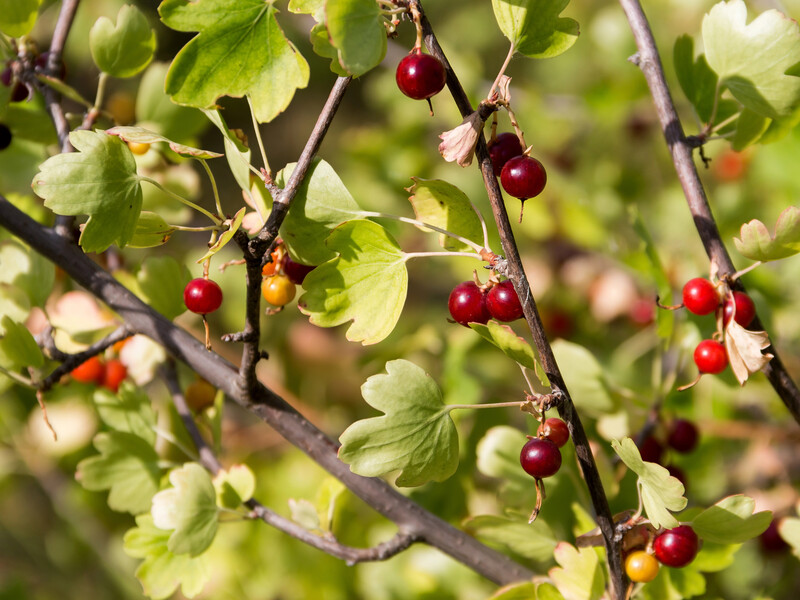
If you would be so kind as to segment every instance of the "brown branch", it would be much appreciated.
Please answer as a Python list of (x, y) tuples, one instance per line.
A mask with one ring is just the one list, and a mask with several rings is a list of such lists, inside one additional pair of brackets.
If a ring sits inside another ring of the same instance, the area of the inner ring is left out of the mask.
[[(638, 0), (619, 0), (629, 22), (639, 52), (634, 61), (641, 70), (648, 84), (672, 160), (700, 238), (711, 262), (716, 265), (721, 278), (733, 275), (736, 270), (720, 235), (692, 156), (693, 145), (686, 138), (666, 81), (665, 74), (655, 42), (646, 17)], [(800, 424), (800, 392), (782, 362), (776, 349), (771, 345), (765, 350), (775, 357), (762, 369), (778, 395), (796, 421)], [(751, 326), (759, 331), (764, 328), (757, 316)], [(737, 280), (731, 286), (744, 292), (741, 281)]]
[[(560, 414), (568, 424), (580, 467), (586, 482), (607, 552), (613, 598), (623, 598), (627, 586), (621, 558), (621, 547), (615, 535), (615, 526), (606, 495), (584, 429), (566, 386), (548, 340), (525, 273), (497, 179), (493, 172), (492, 164), (484, 137), (482, 132), (477, 143), (476, 153), (507, 263), (507, 276), (512, 282), (522, 304), (525, 317), (553, 391), (561, 394), (561, 401), (558, 406)], [(419, 0), (411, 0), (410, 4), (420, 12), (425, 44), (429, 52), (444, 64), (447, 76), (447, 85), (462, 116), (465, 117), (475, 111), (447, 59), (420, 5)]]
[[(401, 552), (418, 540), (419, 536), (406, 532), (399, 532), (389, 540), (370, 548), (357, 548), (344, 545), (329, 537), (320, 537), (297, 523), (278, 514), (254, 499), (250, 499), (244, 503), (251, 511), (251, 516), (313, 547), (345, 561), (350, 566), (362, 562), (385, 560)], [(200, 462), (209, 472), (215, 475), (224, 468), (200, 432), (180, 387), (174, 363), (171, 358), (161, 371), (173, 400), (174, 405), (199, 454)]]
[(215, 353), (206, 350), (202, 343), (144, 303), (80, 250), (49, 229), (41, 226), (0, 196), (0, 224), (51, 261), (61, 266), (70, 277), (104, 302), (126, 322), (133, 332), (145, 335), (162, 345), (169, 354), (185, 363), (238, 404), (259, 417), (286, 439), (300, 449), (374, 509), (394, 522), (401, 531), (437, 548), (493, 582), (504, 584), (532, 578), (534, 573), (502, 554), (488, 547), (429, 512), (398, 492), (382, 479), (364, 477), (354, 474), (337, 456), (338, 445), (269, 388), (259, 383), (255, 391), (255, 403), (248, 402), (237, 384), (238, 374), (235, 367)]

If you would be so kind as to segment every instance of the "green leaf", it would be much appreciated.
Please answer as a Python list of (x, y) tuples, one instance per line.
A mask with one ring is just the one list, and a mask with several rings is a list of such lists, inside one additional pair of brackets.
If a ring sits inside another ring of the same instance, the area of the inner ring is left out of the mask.
[(144, 562), (136, 569), (136, 577), (140, 580), (145, 595), (155, 600), (167, 599), (180, 585), (182, 594), (189, 599), (198, 595), (209, 580), (211, 570), (206, 557), (191, 557), (185, 554), (177, 556), (168, 549), (169, 533), (155, 527), (152, 516), (148, 513), (136, 517), (136, 527), (127, 531), (124, 537), (124, 549), (127, 554), (135, 558), (143, 558)]
[(374, 0), (328, 0), (325, 4), (325, 18), (332, 45), (338, 49), (339, 62), (349, 73), (357, 77), (377, 66), (384, 58), (387, 48), (387, 33), (384, 25), (380, 7)]
[(384, 412), (384, 416), (357, 421), (345, 430), (340, 437), (339, 459), (350, 465), (352, 472), (365, 476), (377, 476), (400, 470), (396, 485), (406, 487), (417, 486), (430, 481), (443, 481), (454, 473), (458, 465), (458, 435), (447, 408), (443, 403), (440, 390), (434, 381), (421, 368), (406, 360), (399, 359), (385, 363), (387, 374), (372, 375), (361, 388), (365, 401), (377, 410)]
[(39, 8), (41, 4), (42, 0), (0, 0), (0, 31), (11, 37), (20, 37), (27, 34), (32, 30), (37, 18)]
[(524, 339), (520, 337), (508, 326), (492, 320), (485, 325), (478, 323), (470, 323), (470, 327), (480, 335), (501, 350), (507, 356), (519, 364), (535, 372), (543, 386), (549, 385), (543, 369), (537, 360), (535, 352), (529, 343)]
[(147, 211), (141, 211), (137, 221), (134, 233), (128, 245), (131, 248), (147, 248), (159, 246), (165, 244), (176, 230), (171, 226), (159, 215), (153, 212)]
[(326, 0), (290, 0), (288, 8), (291, 12), (298, 14), (312, 14), (316, 20), (320, 22), (320, 17), (323, 13)]
[(774, 234), (770, 234), (765, 224), (756, 219), (752, 220), (741, 226), (739, 238), (734, 238), (734, 243), (738, 251), (744, 256), (752, 260), (765, 262), (788, 257), (800, 252), (800, 208), (790, 206), (781, 212), (775, 224)]
[(773, 121), (746, 108), (741, 111), (740, 117), (736, 120), (736, 131), (731, 143), (734, 150), (738, 152), (750, 145), (758, 142)]
[[(225, 156), (236, 181), (239, 185), (241, 189), (249, 192), (251, 188), (251, 173), (250, 169), (251, 159), (251, 151), (243, 141), (236, 134), (233, 130), (229, 129), (219, 110), (215, 109), (203, 109), (202, 111), (206, 116), (217, 128), (222, 133), (225, 150)], [(241, 131), (238, 132), (243, 135)]]
[(526, 436), (519, 429), (504, 425), (490, 428), (479, 442), (476, 449), (477, 467), (482, 474), (492, 477), (514, 480), (515, 479), (528, 483), (530, 479), (520, 468), (519, 461), (520, 452), (527, 440)]
[(125, 126), (116, 126), (106, 131), (107, 134), (118, 136), (126, 142), (147, 144), (151, 144), (159, 142), (166, 142), (173, 151), (180, 155), (194, 158), (203, 159), (216, 158), (222, 156), (222, 154), (206, 150), (195, 148), (174, 142), (159, 134), (141, 127)]
[(106, 425), (117, 431), (130, 433), (140, 438), (150, 445), (154, 445), (156, 441), (156, 414), (152, 406), (149, 395), (143, 390), (126, 381), (121, 386), (117, 395), (104, 388), (99, 388), (94, 391), (93, 401), (101, 419)]
[(196, 261), (199, 265), (204, 262), (219, 251), (232, 240), (235, 234), (240, 227), (246, 212), (246, 207), (242, 207), (228, 222), (228, 228), (219, 236), (217, 240), (208, 250), (204, 256)]
[[(5, 241), (0, 246), (0, 283), (9, 284), (23, 291), (32, 306), (44, 307), (53, 287), (55, 279), (55, 266), (41, 255), (26, 248), (15, 241)], [(0, 310), (0, 314), (6, 314), (4, 311)]]
[(536, 591), (537, 595), (535, 600), (565, 600), (563, 595), (559, 592), (557, 588), (548, 583), (537, 584)]
[(41, 350), (30, 332), (23, 324), (15, 322), (10, 316), (4, 315), (0, 321), (0, 328), (3, 332), (0, 341), (0, 365), (12, 369), (17, 369), (25, 367), (41, 368), (44, 364), (44, 357)]
[(156, 527), (167, 530), (174, 530), (167, 543), (168, 550), (174, 554), (188, 554), (193, 557), (202, 554), (212, 543), (216, 535), (218, 527), (218, 509), (216, 503), (216, 492), (209, 473), (197, 463), (188, 463), (170, 472), (169, 480), (173, 487), (161, 491), (153, 496), (151, 513)]
[(755, 502), (752, 498), (742, 495), (734, 495), (725, 498), (701, 513), (692, 522), (692, 527), (700, 538), (709, 542), (721, 544), (733, 544), (742, 543), (763, 533), (769, 525), (773, 514), (769, 511), (763, 511), (753, 514)]
[(313, 503), (305, 499), (296, 500), (291, 498), (288, 501), (292, 520), (306, 529), (310, 531), (316, 531), (320, 530), (320, 523), (317, 511)]
[(729, 567), (734, 561), (736, 551), (741, 547), (737, 544), (729, 545), (714, 544), (704, 540), (701, 548), (693, 562), (691, 563), (693, 568), (701, 572), (716, 572), (721, 571)]
[(309, 67), (304, 58), (284, 35), (275, 17), (276, 7), (261, 0), (164, 0), (158, 8), (162, 19), (167, 26), (179, 31), (200, 32), (175, 57), (166, 79), (166, 90), (176, 103), (205, 108), (212, 107), (220, 96), (250, 97), (257, 120), (262, 123), (270, 122), (289, 105), (296, 89), (306, 87), (309, 77)]
[(683, 496), (684, 487), (679, 480), (669, 475), (669, 471), (660, 465), (642, 460), (638, 449), (633, 441), (626, 437), (620, 442), (614, 439), (611, 443), (612, 447), (626, 465), (639, 476), (638, 484), (644, 509), (653, 527), (658, 528), (662, 527), (671, 528), (678, 526), (678, 522), (669, 511), (677, 512), (684, 509), (688, 500)]
[[(672, 291), (671, 283), (661, 260), (655, 243), (638, 210), (631, 208), (630, 213), (633, 228), (643, 242), (642, 250), (645, 255), (650, 266), (649, 273), (652, 277), (657, 287), (659, 298), (670, 298)], [(667, 310), (656, 310), (657, 332), (661, 339), (668, 340), (672, 338), (675, 319), (674, 312)]]
[(93, 60), (100, 70), (114, 77), (125, 78), (132, 77), (144, 69), (152, 60), (156, 45), (155, 31), (151, 29), (146, 18), (134, 5), (123, 5), (118, 12), (116, 25), (106, 17), (100, 17), (91, 28), (89, 35), (89, 45)]
[(515, 51), (534, 58), (547, 58), (556, 56), (568, 50), (577, 40), (579, 33), (579, 24), (571, 18), (562, 18), (558, 16), (566, 7), (570, 0), (492, 0), (495, 17), (501, 30), (511, 43)]
[(596, 416), (600, 416), (614, 411), (616, 405), (609, 392), (603, 368), (589, 351), (583, 346), (557, 338), (552, 344), (552, 348), (558, 363), (561, 367), (569, 390), (579, 409)]
[(144, 300), (153, 308), (170, 320), (185, 312), (186, 308), (183, 299), (183, 290), (190, 279), (190, 275), (186, 267), (169, 256), (149, 256), (144, 261), (137, 275), (137, 281)]
[(690, 598), (705, 594), (706, 590), (706, 581), (704, 576), (692, 565), (684, 568), (680, 568), (669, 570), (670, 581), (672, 585), (682, 598)]
[(330, 59), (330, 70), (340, 76), (348, 76), (349, 74), (347, 70), (343, 68), (339, 62), (339, 52), (331, 43), (328, 30), (324, 23), (318, 23), (310, 30), (310, 39), (312, 43), (312, 48), (315, 53), (321, 57)]
[(554, 551), (558, 542), (549, 527), (542, 520), (531, 525), (525, 521), (515, 520), (504, 517), (488, 515), (480, 515), (468, 519), (464, 522), (464, 526), (481, 540), (494, 546), (498, 545), (525, 558), (529, 559), (537, 563), (541, 568), (552, 563)]
[(779, 527), (779, 535), (792, 547), (792, 553), (800, 559), (800, 519), (791, 517), (784, 517), (781, 521)]
[[(314, 162), (298, 189), (289, 212), (280, 230), (281, 236), (289, 245), (291, 258), (303, 264), (319, 265), (334, 257), (335, 253), (325, 242), (332, 230), (342, 223), (355, 217), (359, 212), (359, 207), (332, 167), (322, 159)], [(290, 163), (276, 176), (276, 185), (285, 188), (297, 163)]]
[(329, 532), (332, 530), (336, 508), (339, 501), (347, 488), (337, 479), (333, 477), (327, 477), (321, 484), (316, 497), (315, 503), (319, 526), (322, 531)]
[[(406, 190), (413, 195), (409, 199), (413, 207), (417, 220), (439, 227), (481, 245), (483, 241), (483, 233), (480, 219), (468, 197), (457, 187), (443, 180), (429, 180), (412, 177), (414, 184)], [(444, 234), (439, 234), (440, 245), (447, 250), (454, 251), (470, 250), (470, 247)], [(423, 232), (429, 230), (422, 228)]]
[(255, 477), (250, 468), (243, 464), (236, 464), (227, 469), (223, 469), (218, 472), (213, 479), (212, 482), (216, 491), (217, 504), (222, 507), (232, 509), (238, 508), (244, 502), (252, 498), (255, 488)]
[(496, 591), (488, 600), (537, 600), (536, 587), (534, 583), (526, 581), (526, 582), (515, 583), (504, 586)]
[(299, 309), (309, 317), (312, 324), (324, 327), (331, 327), (352, 321), (346, 333), (347, 339), (367, 345), (380, 342), (392, 332), (402, 311), (407, 292), (408, 276), (404, 254), (387, 230), (372, 221), (359, 220), (343, 223), (331, 233), (327, 241), (330, 250), (338, 252), (339, 256), (317, 267), (308, 274), (303, 284), (306, 291), (298, 302)]
[(560, 567), (551, 568), (548, 574), (566, 600), (598, 600), (603, 594), (605, 590), (605, 577), (596, 552), (591, 548), (582, 548), (578, 549), (565, 542), (560, 542), (555, 549), (555, 558)]
[(695, 60), (694, 55), (694, 43), (692, 37), (682, 34), (676, 41), (673, 51), (674, 64), (680, 85), (685, 94), (694, 107), (702, 122), (708, 123), (714, 111), (715, 102), (718, 92), (717, 86), (718, 78), (708, 65), (705, 56), (701, 54)]
[(88, 109), (92, 109), (93, 103), (84, 98), (78, 91), (58, 78), (39, 73), (35, 75), (39, 81), (47, 85), (55, 90), (63, 96), (83, 105)]
[(58, 214), (71, 216), (86, 214), (90, 216), (81, 234), (80, 243), (85, 252), (102, 252), (115, 242), (123, 248), (133, 237), (141, 208), (142, 196), (140, 181), (136, 173), (136, 164), (131, 152), (119, 138), (102, 132), (80, 130), (71, 132), (69, 139), (78, 152), (57, 154), (44, 162), (34, 180), (33, 185), (34, 192), (45, 200), (44, 205)]
[(158, 490), (161, 470), (158, 465), (159, 457), (151, 445), (139, 436), (126, 432), (114, 431), (109, 433), (101, 433), (94, 437), (94, 446), (101, 454), (82, 460), (77, 466), (76, 479), (87, 489), (93, 491), (109, 490), (108, 506), (115, 511), (137, 514), (150, 510), (151, 499)]
[(146, 125), (148, 129), (158, 132), (166, 138), (180, 142), (186, 142), (192, 139), (206, 128), (208, 122), (203, 113), (196, 109), (175, 104), (164, 91), (165, 81), (169, 65), (160, 62), (151, 64), (142, 77), (138, 89), (135, 108), (136, 119), (140, 126)]
[(704, 18), (702, 26), (703, 43), (708, 64), (719, 77), (721, 84), (727, 87), (736, 99), (749, 109), (766, 117), (774, 118), (790, 114), (800, 100), (800, 78), (786, 73), (800, 62), (800, 26), (793, 20), (774, 9), (765, 11), (747, 25), (747, 6), (743, 0), (731, 0), (717, 3)]

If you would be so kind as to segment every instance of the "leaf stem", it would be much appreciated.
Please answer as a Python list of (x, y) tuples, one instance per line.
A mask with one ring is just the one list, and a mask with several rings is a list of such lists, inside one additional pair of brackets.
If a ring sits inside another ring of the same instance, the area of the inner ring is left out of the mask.
[(753, 270), (762, 265), (763, 263), (762, 261), (758, 261), (753, 264), (745, 268), (730, 275), (730, 280), (736, 280)]
[(485, 404), (454, 404), (446, 405), (446, 409), (449, 411), (460, 409), (474, 409), (497, 408), (501, 408), (518, 407), (522, 406), (525, 402), (518, 401), (514, 402), (493, 403)]
[(446, 235), (472, 248), (479, 254), (485, 249), (474, 242), (447, 230), (418, 220), (380, 212), (368, 211), (359, 211), (353, 214), (364, 217), (385, 218), (394, 220), (424, 228)]
[(266, 172), (271, 178), (272, 172), (270, 168), (265, 149), (260, 131), (260, 125), (257, 120), (255, 114), (250, 96), (248, 94), (247, 98), (255, 134), (257, 140), (263, 163)]
[(516, 51), (515, 47), (513, 43), (511, 43), (508, 53), (493, 83), (487, 96), (487, 99), (491, 102), (494, 93), (511, 60)]
[(220, 231), (222, 228), (219, 226), (194, 227), (184, 226), (172, 224), (168, 224), (169, 227), (178, 231), (194, 232), (215, 231)]
[(101, 72), (99, 77), (95, 99), (94, 104), (90, 109), (90, 113), (92, 111), (99, 112), (103, 103), (104, 99), (105, 91), (109, 75), (105, 72)]
[(216, 224), (220, 224), (224, 220), (214, 215), (210, 212), (191, 201), (168, 189), (158, 182), (148, 177), (139, 175), (139, 179), (142, 181), (146, 181), (177, 200), (182, 203), (207, 216)]
[(197, 159), (202, 165), (208, 176), (211, 183), (213, 193), (218, 217), (223, 220), (226, 218), (222, 210), (221, 205), (220, 198), (216, 181), (212, 171), (208, 165), (206, 160), (202, 159)]
[(156, 426), (151, 427), (156, 434), (175, 446), (188, 457), (194, 461), (199, 461), (199, 457), (196, 452), (192, 452), (189, 448), (182, 444), (171, 432)]
[(11, 379), (17, 383), (31, 389), (37, 389), (37, 386), (33, 383), (31, 379), (27, 378), (20, 374), (13, 371), (9, 370), (4, 367), (0, 366), (0, 374), (1, 374)]
[(726, 126), (730, 123), (733, 122), (741, 116), (741, 111), (730, 116), (726, 119), (719, 123), (713, 126), (709, 133), (714, 133), (720, 130)]
[(432, 251), (433, 252), (422, 252), (404, 253), (404, 259), (407, 260), (414, 258), (430, 257), (445, 256), (451, 257), (456, 256), (475, 258), (482, 261), (481, 254), (466, 252), (433, 251)]

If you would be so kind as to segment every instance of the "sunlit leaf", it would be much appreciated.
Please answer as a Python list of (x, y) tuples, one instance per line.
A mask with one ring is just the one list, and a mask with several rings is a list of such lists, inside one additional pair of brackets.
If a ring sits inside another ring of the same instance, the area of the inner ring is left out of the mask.
[[(433, 225), (463, 237), (480, 245), (483, 243), (483, 234), (480, 220), (468, 197), (457, 187), (443, 180), (429, 180), (412, 177), (414, 184), (406, 190), (412, 195), (409, 199), (413, 207), (417, 220)], [(444, 234), (439, 234), (439, 241), (442, 247), (448, 250), (457, 251), (471, 250), (469, 246)], [(422, 231), (431, 231), (423, 228)]]
[(489, 515), (480, 515), (468, 519), (464, 522), (464, 526), (480, 539), (493, 545), (499, 545), (516, 554), (534, 561), (543, 567), (552, 563), (554, 551), (558, 542), (555, 536), (548, 526), (542, 520), (530, 525), (526, 520), (515, 520), (504, 517)]
[(159, 12), (164, 23), (175, 30), (187, 32), (200, 32), (175, 57), (166, 80), (166, 90), (176, 103), (205, 108), (212, 107), (220, 96), (250, 97), (257, 120), (262, 123), (270, 122), (289, 105), (296, 89), (306, 87), (309, 77), (309, 68), (306, 61), (284, 34), (275, 17), (276, 9), (273, 3), (260, 0), (164, 0), (159, 7)]
[(222, 156), (222, 154), (206, 150), (190, 147), (173, 141), (155, 132), (140, 127), (126, 126), (117, 126), (105, 131), (111, 135), (115, 135), (128, 142), (134, 143), (149, 144), (160, 142), (166, 142), (172, 150), (178, 154), (185, 156), (202, 159), (216, 158)]
[(134, 233), (128, 245), (130, 248), (148, 248), (162, 245), (167, 242), (176, 230), (165, 221), (161, 216), (156, 213), (148, 211), (141, 211), (139, 215)]
[(748, 259), (764, 262), (784, 258), (800, 252), (800, 207), (790, 206), (782, 211), (775, 224), (774, 234), (770, 234), (765, 224), (755, 219), (741, 226), (739, 238), (734, 238), (734, 243), (738, 251)]
[(384, 416), (358, 421), (346, 429), (340, 437), (339, 459), (350, 465), (352, 472), (365, 476), (377, 476), (400, 470), (396, 485), (406, 487), (417, 486), (430, 481), (443, 481), (454, 473), (458, 465), (458, 434), (442, 398), (440, 390), (432, 378), (419, 367), (408, 361), (400, 359), (385, 363), (387, 373), (371, 376), (362, 387), (362, 396), (372, 407), (384, 412)]
[(754, 514), (755, 502), (752, 498), (742, 495), (735, 495), (727, 497), (705, 510), (692, 521), (692, 527), (699, 537), (705, 541), (720, 544), (735, 544), (742, 543), (759, 535), (765, 531), (772, 519), (772, 513), (768, 511), (762, 511)]
[(402, 311), (405, 302), (408, 280), (405, 255), (387, 230), (372, 221), (357, 220), (343, 223), (331, 233), (327, 241), (330, 250), (337, 252), (339, 256), (317, 267), (306, 276), (303, 286), (306, 291), (298, 302), (299, 309), (310, 318), (310, 322), (321, 327), (331, 327), (352, 321), (346, 333), (347, 340), (361, 342), (365, 345), (380, 342), (392, 332)]
[(202, 111), (206, 116), (217, 128), (222, 133), (225, 150), (225, 154), (228, 164), (235, 179), (242, 190), (250, 190), (251, 184), (251, 173), (250, 169), (251, 159), (251, 150), (233, 130), (229, 129), (219, 110), (215, 109), (203, 109)]
[(718, 77), (709, 67), (704, 54), (699, 55), (695, 60), (694, 53), (694, 41), (689, 35), (681, 35), (676, 41), (673, 52), (674, 66), (681, 87), (687, 97), (694, 107), (699, 117), (703, 123), (708, 123), (712, 116), (716, 102), (715, 101), (719, 91), (717, 87)]
[(108, 17), (100, 17), (89, 31), (89, 47), (94, 61), (101, 71), (115, 77), (125, 78), (134, 76), (145, 68), (153, 58), (156, 45), (155, 31), (151, 28), (146, 18), (134, 5), (124, 5), (120, 8), (115, 25)]
[(152, 406), (150, 397), (145, 391), (127, 382), (123, 382), (116, 395), (105, 388), (97, 388), (93, 395), (94, 404), (102, 421), (113, 430), (134, 434), (149, 444), (154, 445), (156, 441), (156, 414)]
[(792, 517), (784, 517), (779, 524), (779, 535), (792, 547), (792, 553), (800, 559), (800, 519)]
[(42, 0), (0, 0), (0, 31), (11, 37), (19, 37), (30, 33), (36, 21)]
[(313, 50), (319, 56), (330, 59), (330, 67), (331, 71), (340, 76), (345, 76), (350, 75), (348, 71), (342, 67), (339, 61), (339, 51), (332, 45), (328, 30), (324, 23), (317, 23), (310, 31), (310, 38)]
[(483, 337), (502, 351), (507, 356), (521, 365), (535, 372), (543, 386), (549, 386), (548, 381), (532, 347), (526, 340), (518, 336), (509, 326), (490, 320), (486, 325), (478, 323), (470, 323), (470, 327)]
[(250, 468), (243, 464), (234, 464), (230, 468), (220, 470), (214, 477), (212, 481), (217, 495), (217, 504), (225, 508), (233, 509), (237, 508), (244, 502), (252, 498), (255, 488), (255, 476)]
[(589, 350), (578, 344), (560, 339), (556, 339), (552, 345), (552, 349), (564, 375), (567, 386), (579, 409), (587, 411), (591, 414), (598, 416), (612, 412), (615, 408), (615, 403), (609, 392), (603, 368)]
[(196, 261), (199, 264), (204, 262), (219, 251), (232, 240), (241, 225), (246, 212), (246, 207), (241, 207), (234, 217), (227, 222), (228, 228), (220, 234), (216, 242), (211, 246), (209, 248), (205, 255)]
[(507, 585), (499, 588), (488, 600), (537, 600), (536, 587), (534, 583), (530, 582), (520, 582)]
[(380, 6), (373, 0), (327, 0), (325, 4), (325, 20), (332, 45), (338, 49), (339, 62), (351, 75), (360, 76), (379, 64), (385, 55), (387, 47), (387, 33), (383, 23)]
[[(14, 241), (5, 241), (0, 246), (0, 282), (14, 286), (25, 293), (32, 306), (43, 307), (53, 288), (55, 277), (55, 265), (38, 253), (26, 248)], [(8, 314), (1, 310), (0, 314)]]
[(2, 329), (2, 336), (0, 340), (0, 365), (12, 369), (17, 369), (25, 367), (41, 368), (44, 364), (44, 355), (29, 330), (21, 323), (16, 322), (7, 315), (3, 315), (0, 321), (0, 329)]
[(560, 542), (555, 549), (555, 558), (560, 566), (550, 569), (549, 574), (559, 591), (566, 600), (598, 600), (603, 594), (605, 590), (605, 576), (596, 552), (590, 548), (577, 549), (566, 542)]
[(579, 25), (574, 19), (558, 17), (568, 4), (570, 0), (492, 0), (495, 17), (502, 32), (509, 40), (516, 51), (533, 58), (545, 58), (557, 56), (570, 48), (577, 40), (579, 33)]

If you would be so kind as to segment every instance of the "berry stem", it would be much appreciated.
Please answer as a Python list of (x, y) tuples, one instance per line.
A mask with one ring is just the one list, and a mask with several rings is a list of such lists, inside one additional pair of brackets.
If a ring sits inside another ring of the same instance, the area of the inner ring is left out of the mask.
[[(386, 218), (428, 229), (448, 236), (474, 249), (479, 255), (483, 250), (488, 248), (488, 244), (483, 248), (474, 242), (447, 230), (428, 223), (406, 217), (398, 216), (380, 212), (368, 211), (359, 211), (352, 213), (360, 217)], [(453, 255), (457, 253), (448, 252), (447, 255)], [(419, 253), (427, 256), (430, 253)]]
[(165, 193), (182, 203), (205, 215), (216, 224), (220, 224), (224, 220), (214, 215), (210, 212), (191, 201), (168, 189), (161, 184), (159, 182), (148, 177), (139, 175), (139, 179), (153, 185)]
[(25, 377), (22, 375), (13, 371), (9, 370), (4, 367), (0, 366), (0, 374), (1, 374), (13, 380), (14, 382), (30, 389), (37, 389), (37, 387), (30, 378)]
[(225, 219), (225, 215), (222, 210), (220, 198), (216, 181), (212, 171), (208, 165), (206, 160), (202, 159), (197, 159), (202, 165), (209, 178), (211, 184), (218, 217), (223, 220)]
[(261, 155), (265, 171), (271, 178), (271, 171), (260, 131), (260, 125), (255, 116), (250, 96), (248, 94), (247, 99), (253, 124), (254, 131)]
[(413, 258), (432, 257), (445, 256), (450, 257), (457, 256), (481, 259), (481, 255), (473, 253), (467, 252), (434, 251), (429, 252), (422, 252), (404, 253), (404, 260), (409, 260)]
[[(488, 102), (493, 102), (493, 96), (512, 58), (516, 51), (516, 49), (513, 43), (511, 43), (508, 53), (488, 93), (487, 98)], [(496, 128), (496, 121), (493, 125), (493, 129), (492, 133), (493, 135)]]
[(525, 402), (515, 401), (517, 402), (487, 403), (489, 404), (452, 404), (446, 405), (446, 410), (449, 412), (453, 410), (466, 409), (502, 408), (517, 407), (521, 407)]

